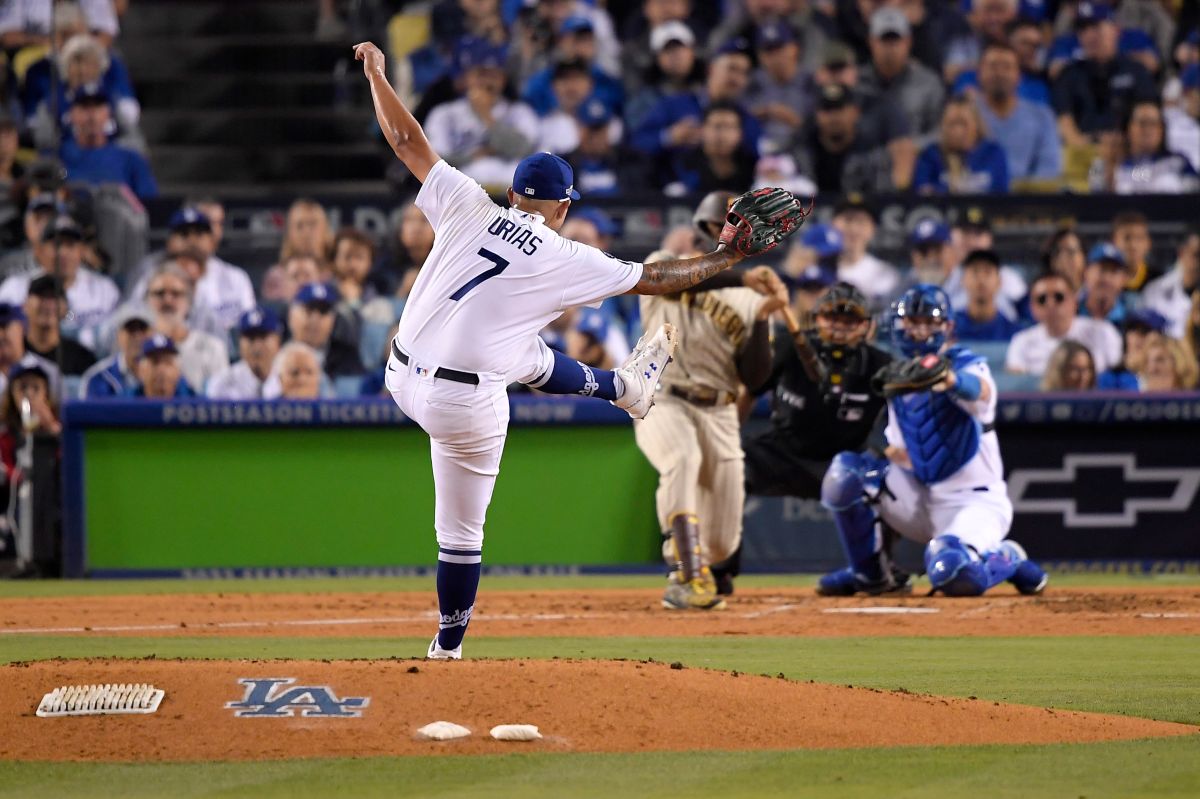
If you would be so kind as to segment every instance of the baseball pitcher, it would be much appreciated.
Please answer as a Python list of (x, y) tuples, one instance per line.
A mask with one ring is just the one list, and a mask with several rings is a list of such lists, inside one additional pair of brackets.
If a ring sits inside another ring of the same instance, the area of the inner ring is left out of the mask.
[(768, 189), (745, 195), (733, 205), (717, 251), (701, 256), (646, 265), (625, 261), (558, 235), (572, 200), (577, 199), (571, 167), (560, 157), (540, 152), (520, 161), (507, 194), (510, 207), (496, 206), (478, 184), (442, 160), (386, 79), (383, 53), (370, 42), (355, 46), (355, 57), (363, 63), (380, 127), (393, 151), (422, 185), (415, 202), (435, 230), (435, 242), (408, 299), (386, 368), (384, 385), (404, 413), (429, 433), (435, 488), (435, 528), (439, 551), (437, 573), (440, 625), (426, 656), (437, 659), (457, 659), (472, 614), (480, 576), (484, 520), (498, 472), (509, 419), (506, 385), (515, 379), (549, 393), (591, 396), (608, 400), (637, 418), (644, 417), (654, 402), (656, 386), (675, 349), (675, 331), (665, 325), (645, 335), (623, 365), (615, 371), (594, 369), (553, 351), (540, 340), (538, 332), (571, 305), (593, 305), (621, 293), (658, 294), (682, 291), (755, 253), (773, 248), (801, 225), (807, 212), (787, 191)]
[(1047, 575), (1016, 542), (1006, 540), (1012, 518), (994, 421), (998, 394), (986, 361), (966, 348), (947, 344), (953, 327), (950, 301), (942, 288), (920, 283), (908, 290), (894, 306), (892, 331), (895, 345), (909, 360), (891, 362), (873, 378), (875, 389), (888, 400), (887, 459), (856, 452), (841, 452), (833, 459), (822, 485), (822, 503), (831, 510), (850, 565), (821, 578), (817, 590), (822, 595), (847, 596), (860, 592), (877, 594), (895, 590), (897, 583), (882, 549), (879, 519), (906, 538), (925, 544), (925, 567), (934, 590), (956, 596), (979, 595), (1000, 582), (1010, 581), (1023, 594), (1040, 594), (1047, 582)]

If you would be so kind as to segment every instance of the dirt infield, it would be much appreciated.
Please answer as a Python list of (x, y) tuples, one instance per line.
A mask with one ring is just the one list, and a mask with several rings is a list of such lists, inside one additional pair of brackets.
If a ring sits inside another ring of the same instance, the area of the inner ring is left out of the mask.
[[(471, 625), (471, 636), (678, 636), (725, 635), (834, 636), (909, 635), (933, 636), (1190, 635), (1200, 634), (1200, 589), (1193, 587), (1130, 589), (1052, 589), (1042, 597), (1023, 597), (1005, 588), (980, 598), (829, 599), (816, 597), (810, 589), (763, 589), (738, 592), (725, 611), (710, 613), (671, 613), (661, 609), (657, 590), (599, 590), (487, 591), (485, 581)], [(30, 634), (238, 636), (428, 636), (437, 624), (433, 591), (418, 592), (305, 594), (236, 593), (159, 596), (95, 596), (0, 600), (0, 636)]]
[[(85, 661), (41, 661), (4, 666), (0, 681), (0, 759), (137, 762), (277, 759), (290, 757), (500, 753), (518, 751), (630, 751), (720, 749), (809, 749), (910, 745), (1085, 742), (1196, 734), (1192, 726), (1126, 717), (799, 682), (782, 679), (629, 661), (290, 661)], [(33, 714), (41, 695), (60, 685), (117, 681), (152, 682), (167, 694), (155, 715), (42, 719)], [(451, 720), (473, 730), (471, 738), (435, 744), (414, 739), (416, 728), (435, 720)], [(489, 739), (487, 730), (498, 723), (535, 723), (546, 738), (533, 743), (503, 743)], [(248, 711), (279, 713), (279, 717), (238, 717), (226, 704), (251, 698), (243, 679), (295, 679), (295, 683), (267, 683)], [(323, 709), (312, 692), (325, 699), (324, 711), (359, 713), (350, 717), (313, 716), (310, 711)], [(717, 705), (728, 716), (713, 725), (709, 709)], [(279, 698), (291, 690), (296, 706)], [(685, 697), (704, 697), (704, 702), (680, 701)]]

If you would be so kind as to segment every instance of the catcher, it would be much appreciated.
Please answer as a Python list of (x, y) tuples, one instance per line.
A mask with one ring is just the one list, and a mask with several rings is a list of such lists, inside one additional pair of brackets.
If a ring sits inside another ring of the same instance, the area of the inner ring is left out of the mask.
[(1012, 517), (995, 429), (996, 388), (986, 361), (965, 348), (947, 344), (952, 331), (950, 302), (942, 288), (920, 283), (909, 289), (893, 307), (892, 334), (896, 348), (909, 359), (885, 365), (873, 378), (873, 386), (888, 402), (886, 458), (850, 451), (837, 454), (822, 482), (822, 503), (831, 510), (849, 562), (848, 567), (821, 577), (817, 591), (824, 595), (878, 594), (897, 589), (898, 582), (882, 549), (881, 520), (905, 538), (926, 544), (924, 561), (933, 590), (956, 596), (977, 595), (1008, 580), (1023, 594), (1039, 594), (1047, 584), (1047, 575), (1016, 542), (1006, 540)]
[[(731, 555), (740, 544), (744, 498), (742, 455), (736, 399), (741, 383), (761, 384), (771, 369), (769, 316), (787, 303), (786, 289), (776, 274), (766, 266), (720, 274), (683, 293), (640, 298), (640, 314), (648, 330), (664, 323), (674, 326), (681, 340), (671, 367), (663, 375), (653, 414), (634, 423), (637, 444), (660, 475), (656, 503), (664, 544), (664, 556), (673, 568), (661, 603), (668, 609), (718, 609), (724, 605), (708, 565)], [(718, 206), (719, 219), (725, 219), (725, 198), (713, 193), (700, 206)], [(661, 250), (648, 257), (647, 264), (671, 256)], [(729, 210), (730, 221), (740, 216), (738, 199)], [(697, 223), (699, 232), (711, 235), (722, 228), (709, 229)]]

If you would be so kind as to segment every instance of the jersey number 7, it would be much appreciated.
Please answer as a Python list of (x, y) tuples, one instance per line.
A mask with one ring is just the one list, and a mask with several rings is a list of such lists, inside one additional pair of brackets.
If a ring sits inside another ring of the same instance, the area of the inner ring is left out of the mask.
[(483, 282), (502, 273), (510, 265), (509, 261), (485, 248), (481, 248), (477, 254), (496, 265), (468, 281), (448, 298), (453, 301), (458, 301), (472, 289)]

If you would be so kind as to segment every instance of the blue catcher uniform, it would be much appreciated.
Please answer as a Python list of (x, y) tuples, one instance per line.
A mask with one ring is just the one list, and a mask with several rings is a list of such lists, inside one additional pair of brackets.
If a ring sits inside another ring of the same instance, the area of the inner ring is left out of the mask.
[[(937, 331), (923, 342), (912, 341), (902, 329), (896, 329), (897, 345), (909, 357), (938, 352), (949, 360), (957, 382), (950, 390), (909, 393), (888, 400), (889, 421), (884, 434), (889, 446), (906, 451), (909, 463), (895, 463), (869, 454), (841, 453), (834, 459), (823, 483), (822, 501), (833, 513), (851, 567), (824, 577), (817, 591), (824, 594), (882, 593), (899, 589), (882, 554), (878, 518), (905, 538), (926, 544), (926, 571), (934, 587), (950, 595), (978, 595), (1000, 582), (1012, 580), (1023, 593), (1036, 593), (1044, 587), (1045, 575), (1014, 542), (1005, 542), (1012, 519), (997, 436), (993, 428), (997, 401), (996, 387), (986, 361), (962, 346), (945, 347), (945, 329)], [(897, 321), (908, 319), (950, 320), (951, 306), (943, 290), (934, 286), (917, 285), (907, 291), (894, 308)], [(877, 504), (877, 516), (868, 503), (873, 498)]]

